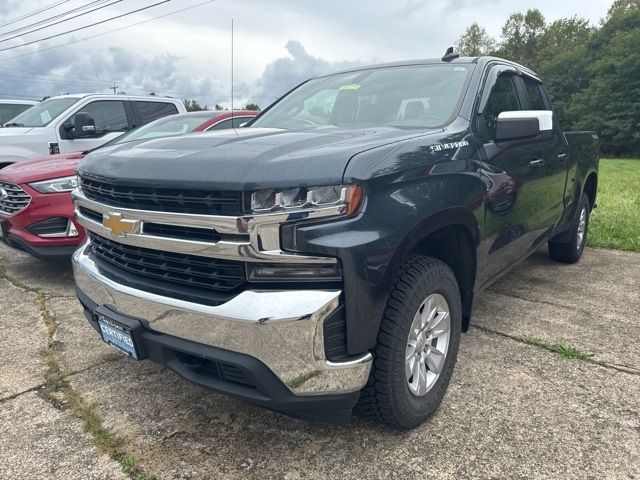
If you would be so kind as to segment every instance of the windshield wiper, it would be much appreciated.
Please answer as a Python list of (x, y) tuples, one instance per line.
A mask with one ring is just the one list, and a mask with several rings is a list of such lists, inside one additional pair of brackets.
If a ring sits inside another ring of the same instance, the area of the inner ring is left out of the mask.
[(20, 123), (16, 123), (15, 122), (11, 123), (8, 123), (3, 126), (5, 127), (24, 127), (24, 124)]

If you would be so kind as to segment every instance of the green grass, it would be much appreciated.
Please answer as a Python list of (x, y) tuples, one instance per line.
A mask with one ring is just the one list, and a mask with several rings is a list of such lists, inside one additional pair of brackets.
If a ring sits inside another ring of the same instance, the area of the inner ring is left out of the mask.
[(525, 338), (524, 339), (525, 343), (526, 343), (529, 345), (535, 346), (539, 346), (542, 344), (542, 340), (539, 337), (533, 336)]
[(566, 344), (562, 342), (563, 343), (555, 344), (545, 347), (550, 351), (558, 354), (567, 358), (579, 360), (590, 360), (593, 355), (585, 353), (581, 351), (576, 348)]
[(601, 159), (600, 164), (597, 199), (597, 208), (592, 212), (588, 236), (588, 245), (596, 247), (640, 252), (640, 160), (628, 159)]

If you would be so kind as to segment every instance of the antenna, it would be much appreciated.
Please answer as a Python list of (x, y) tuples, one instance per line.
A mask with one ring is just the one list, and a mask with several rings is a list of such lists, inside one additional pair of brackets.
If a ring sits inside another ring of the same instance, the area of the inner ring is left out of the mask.
[(234, 21), (232, 18), (231, 23), (231, 118), (233, 119), (234, 105)]
[(440, 59), (444, 62), (446, 62), (459, 58), (460, 55), (458, 53), (454, 53), (454, 48), (451, 46), (447, 48), (447, 49), (444, 56)]

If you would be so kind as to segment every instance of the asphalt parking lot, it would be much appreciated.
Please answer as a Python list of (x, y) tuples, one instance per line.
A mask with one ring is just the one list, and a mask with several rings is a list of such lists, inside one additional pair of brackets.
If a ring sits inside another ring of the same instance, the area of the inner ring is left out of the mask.
[[(463, 337), (453, 381), (438, 412), (424, 426), (409, 432), (390, 431), (357, 416), (349, 426), (312, 425), (197, 388), (156, 364), (129, 360), (102, 343), (86, 323), (74, 295), (70, 266), (45, 264), (0, 246), (0, 430), (0, 479), (123, 479), (142, 475), (162, 479), (251, 478), (313, 479), (318, 478), (597, 478), (640, 479), (640, 254), (588, 249), (581, 263), (571, 266), (553, 264), (542, 250), (491, 287), (477, 300), (472, 329)], [(107, 438), (119, 438), (110, 458)], [(133, 473), (123, 473), (123, 464)]]

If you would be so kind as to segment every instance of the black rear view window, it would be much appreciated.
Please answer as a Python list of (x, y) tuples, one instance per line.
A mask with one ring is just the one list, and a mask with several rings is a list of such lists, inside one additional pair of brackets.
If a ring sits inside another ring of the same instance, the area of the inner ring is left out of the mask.
[(135, 106), (138, 111), (141, 121), (141, 125), (146, 124), (154, 120), (170, 115), (177, 114), (178, 112), (177, 108), (174, 104), (161, 102), (138, 101), (134, 101)]
[(531, 110), (546, 110), (542, 96), (540, 91), (540, 87), (538, 83), (532, 79), (525, 77), (523, 78), (526, 89), (531, 105)]

